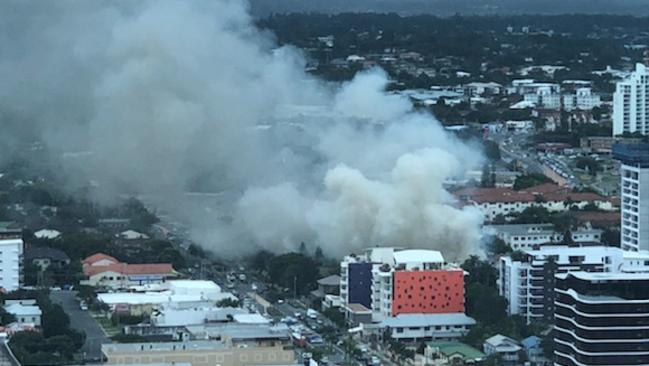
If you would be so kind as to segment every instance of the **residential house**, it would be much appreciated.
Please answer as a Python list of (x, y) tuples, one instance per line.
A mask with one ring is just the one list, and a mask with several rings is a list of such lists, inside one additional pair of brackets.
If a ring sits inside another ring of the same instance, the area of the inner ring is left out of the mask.
[(170, 263), (132, 264), (122, 263), (110, 256), (101, 253), (97, 253), (83, 260), (83, 269), (84, 275), (88, 278), (82, 283), (90, 286), (110, 288), (114, 289), (119, 288), (126, 288), (130, 286), (157, 283), (161, 283), (170, 278), (178, 276)]
[(59, 238), (61, 236), (61, 232), (58, 231), (53, 229), (42, 229), (35, 232), (34, 233), (34, 237), (41, 239), (47, 239), (51, 240)]
[(25, 248), (24, 259), (26, 264), (36, 265), (42, 271), (50, 267), (59, 268), (64, 266), (70, 263), (70, 259), (65, 252), (58, 249), (47, 247), (42, 247), (28, 246)]
[(431, 342), (427, 343), (424, 352), (424, 356), (421, 360), (421, 362), (415, 364), (422, 366), (445, 366), (468, 365), (480, 364), (487, 356), (479, 350), (460, 342), (454, 341), (439, 341), (437, 342)]
[(42, 312), (34, 299), (23, 299), (21, 300), (6, 300), (4, 307), (5, 311), (15, 316), (16, 322), (20, 327), (27, 325), (39, 327), (41, 326), (41, 322)]
[(519, 353), (522, 349), (519, 343), (515, 340), (506, 336), (499, 334), (486, 339), (483, 345), (483, 350), (485, 354), (489, 356), (495, 354), (499, 356), (503, 365), (516, 365), (519, 360)]
[(535, 336), (531, 336), (522, 340), (521, 344), (523, 348), (530, 366), (540, 366), (549, 365), (550, 361), (544, 356), (544, 352), (541, 343), (541, 338)]

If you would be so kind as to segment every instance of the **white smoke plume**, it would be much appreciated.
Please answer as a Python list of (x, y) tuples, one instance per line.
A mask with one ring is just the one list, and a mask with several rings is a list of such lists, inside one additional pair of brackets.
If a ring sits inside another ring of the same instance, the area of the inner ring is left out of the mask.
[[(7, 0), (0, 4), (0, 120), (5, 128), (2, 139), (11, 140), (18, 129), (27, 130), (60, 152), (88, 150), (87, 159), (75, 165), (65, 161), (71, 187), (92, 180), (99, 183), (98, 199), (109, 199), (118, 193), (141, 194), (175, 216), (187, 221), (198, 243), (225, 256), (248, 254), (262, 248), (278, 253), (297, 249), (301, 242), (335, 257), (373, 245), (434, 248), (441, 250), (451, 259), (478, 252), (481, 216), (474, 210), (456, 208), (451, 195), (442, 188), (444, 181), (480, 164), (480, 152), (448, 135), (431, 115), (415, 112), (407, 98), (383, 92), (389, 79), (381, 69), (368, 70), (341, 86), (324, 83), (304, 73), (305, 57), (293, 47), (277, 47), (269, 33), (258, 30), (241, 0), (116, 2), (91, 1), (24, 2)], [(208, 191), (215, 195), (198, 195), (199, 205), (191, 204), (195, 190)], [(216, 197), (214, 203), (205, 202), (205, 197)]]

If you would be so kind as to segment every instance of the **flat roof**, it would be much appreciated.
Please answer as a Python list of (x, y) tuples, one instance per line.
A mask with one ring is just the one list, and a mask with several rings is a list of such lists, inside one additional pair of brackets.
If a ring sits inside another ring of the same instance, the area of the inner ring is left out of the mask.
[(433, 250), (413, 249), (411, 250), (407, 250), (397, 251), (393, 254), (395, 262), (398, 264), (403, 263), (443, 263), (444, 259), (441, 252)]
[(569, 272), (560, 274), (556, 274), (555, 277), (563, 279), (567, 278), (568, 275), (571, 275), (579, 279), (590, 281), (605, 281), (628, 280), (649, 280), (649, 272), (592, 272), (577, 271), (573, 272)]
[(351, 304), (347, 304), (346, 307), (349, 311), (356, 313), (366, 312), (370, 312), (372, 311), (362, 304), (358, 303), (349, 303)]
[(317, 283), (324, 286), (336, 286), (340, 285), (340, 276), (338, 275), (331, 275), (326, 277), (325, 277), (318, 280)]
[[(544, 234), (549, 233), (556, 233), (556, 231), (553, 224), (547, 223), (541, 224), (516, 224), (494, 225), (485, 226), (485, 229), (493, 229), (500, 233), (506, 233), (512, 235)], [(600, 233), (603, 231), (599, 229), (581, 227), (572, 231), (573, 234), (594, 233)]]
[(164, 351), (197, 350), (214, 350), (227, 348), (226, 344), (221, 341), (201, 341), (175, 342), (157, 342), (135, 343), (106, 343), (102, 344), (102, 352), (136, 352), (144, 350), (147, 351)]
[(198, 289), (209, 289), (220, 290), (220, 288), (214, 281), (204, 280), (171, 280), (173, 281), (168, 281), (170, 288), (174, 289), (175, 288)]
[(394, 317), (383, 320), (380, 325), (384, 327), (418, 327), (444, 325), (473, 325), (477, 322), (472, 318), (463, 313), (442, 313), (440, 314), (400, 314)]
[(186, 328), (191, 334), (198, 335), (206, 335), (212, 338), (220, 337), (229, 338), (236, 340), (271, 339), (286, 339), (290, 337), (290, 328), (284, 324), (273, 325), (269, 324), (251, 324), (229, 323), (207, 323), (209, 324), (193, 325), (186, 326)]

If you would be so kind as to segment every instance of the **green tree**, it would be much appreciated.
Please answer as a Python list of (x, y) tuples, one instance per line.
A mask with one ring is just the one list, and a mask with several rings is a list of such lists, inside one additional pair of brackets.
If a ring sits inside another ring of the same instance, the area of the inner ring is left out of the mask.
[(544, 207), (535, 205), (526, 208), (521, 212), (519, 214), (513, 215), (512, 223), (519, 224), (535, 224), (553, 222), (554, 218), (554, 214), (553, 214), (548, 210)]
[(620, 231), (617, 229), (612, 228), (608, 228), (602, 232), (602, 242), (610, 246), (619, 247), (621, 239), (620, 238)]
[(7, 312), (4, 308), (5, 307), (0, 307), (0, 325), (5, 326), (11, 323), (16, 321), (16, 319), (14, 315), (10, 313)]
[(498, 161), (501, 159), (501, 155), (500, 148), (497, 142), (496, 142), (492, 140), (485, 140), (483, 143), (484, 147), (484, 151), (485, 155), (489, 160), (494, 161)]
[(488, 262), (479, 258), (478, 256), (473, 255), (468, 258), (461, 266), (468, 274), (465, 278), (466, 285), (479, 284), (496, 289), (496, 282), (498, 273), (496, 269)]
[(513, 189), (519, 191), (517, 190), (521, 190), (542, 184), (552, 182), (549, 178), (542, 174), (534, 173), (529, 173), (517, 177), (514, 183)]
[(303, 254), (297, 253), (288, 253), (272, 258), (269, 263), (268, 270), (269, 277), (272, 282), (283, 287), (295, 290), (299, 295), (306, 294), (314, 288), (319, 274), (317, 262)]
[(221, 308), (229, 307), (236, 308), (240, 307), (240, 304), (239, 300), (229, 298), (226, 298), (219, 300), (216, 304), (217, 307), (223, 307)]
[(468, 315), (474, 318), (478, 321), (487, 325), (492, 325), (497, 324), (507, 318), (506, 310), (507, 304), (506, 299), (500, 296), (495, 288), (486, 286), (479, 283), (474, 283), (466, 286), (466, 311)]
[(512, 251), (512, 249), (510, 245), (509, 245), (503, 240), (497, 237), (496, 236), (490, 244), (490, 252), (495, 255), (501, 255), (509, 253), (513, 252)]

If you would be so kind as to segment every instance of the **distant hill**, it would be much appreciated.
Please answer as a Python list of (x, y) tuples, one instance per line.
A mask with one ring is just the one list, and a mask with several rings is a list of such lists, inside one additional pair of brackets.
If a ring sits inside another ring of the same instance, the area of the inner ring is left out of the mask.
[(355, 12), (394, 12), (405, 15), (419, 14), (452, 15), (457, 13), (466, 14), (494, 15), (539, 14), (563, 14), (568, 13), (649, 15), (649, 0), (249, 0), (254, 14), (258, 16), (265, 16), (271, 13), (311, 12), (328, 13)]

